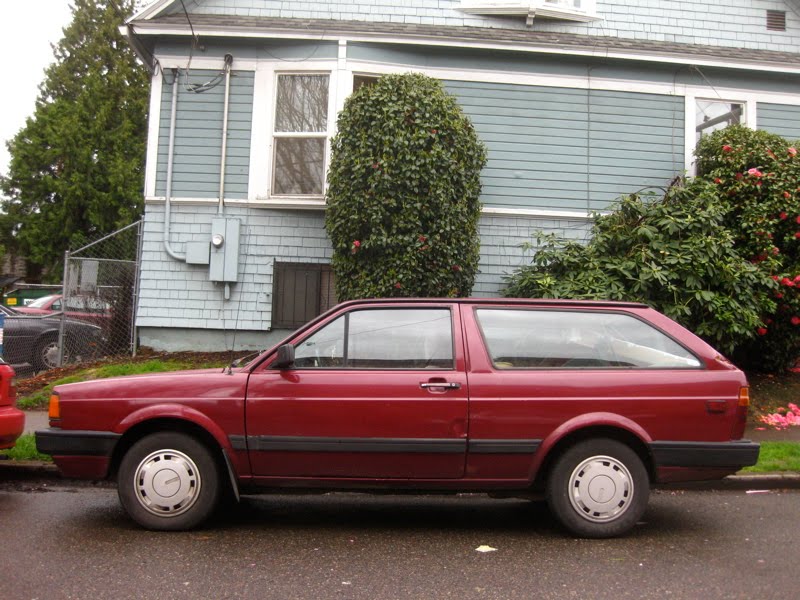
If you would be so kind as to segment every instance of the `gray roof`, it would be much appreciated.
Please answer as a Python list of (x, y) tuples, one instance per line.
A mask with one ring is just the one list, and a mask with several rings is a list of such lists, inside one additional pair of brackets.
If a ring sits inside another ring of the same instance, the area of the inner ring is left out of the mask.
[[(194, 28), (202, 30), (215, 29), (229, 31), (258, 29), (267, 32), (299, 33), (370, 37), (392, 37), (423, 41), (435, 38), (458, 45), (458, 42), (483, 43), (529, 47), (551, 52), (592, 50), (596, 53), (609, 52), (622, 54), (667, 56), (677, 62), (684, 58), (726, 61), (757, 66), (772, 65), (781, 67), (800, 66), (800, 53), (654, 41), (638, 40), (613, 37), (496, 28), (458, 27), (354, 21), (336, 21), (321, 19), (293, 19), (192, 14), (191, 18)], [(188, 28), (187, 17), (181, 13), (131, 23), (138, 33), (146, 34), (151, 27), (180, 25)]]

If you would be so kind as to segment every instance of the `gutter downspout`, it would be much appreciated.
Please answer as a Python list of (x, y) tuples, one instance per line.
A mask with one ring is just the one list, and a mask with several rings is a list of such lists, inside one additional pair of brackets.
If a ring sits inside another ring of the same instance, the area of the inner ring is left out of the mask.
[(170, 234), (171, 208), (172, 181), (173, 175), (174, 153), (178, 89), (178, 84), (179, 78), (177, 69), (173, 69), (173, 76), (169, 139), (167, 172), (165, 200), (164, 235), (163, 240), (164, 248), (168, 255), (174, 259), (180, 261), (185, 261), (186, 256), (178, 253), (171, 248), (169, 240)]

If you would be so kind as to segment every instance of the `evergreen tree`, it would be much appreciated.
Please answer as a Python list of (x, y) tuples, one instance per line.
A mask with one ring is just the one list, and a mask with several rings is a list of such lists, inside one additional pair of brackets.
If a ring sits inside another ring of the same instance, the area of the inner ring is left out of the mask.
[(14, 249), (36, 266), (50, 268), (54, 277), (60, 276), (59, 265), (66, 249), (78, 247), (86, 241), (135, 221), (141, 215), (149, 76), (117, 29), (134, 8), (134, 0), (74, 0), (71, 24), (64, 29), (64, 36), (54, 48), (55, 62), (46, 70), (33, 116), (7, 145), (11, 156), (9, 171), (0, 181), (4, 198), (0, 200), (0, 236), (9, 250)]

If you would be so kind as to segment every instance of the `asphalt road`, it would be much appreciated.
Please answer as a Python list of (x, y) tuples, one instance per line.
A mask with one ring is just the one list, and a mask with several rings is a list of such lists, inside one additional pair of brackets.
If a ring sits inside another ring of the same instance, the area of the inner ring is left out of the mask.
[[(151, 533), (135, 527), (120, 510), (114, 489), (14, 482), (0, 485), (0, 599), (101, 598), (256, 598), (297, 599), (582, 598), (790, 599), (798, 597), (797, 546), (800, 536), (800, 491), (745, 492), (662, 491), (654, 493), (644, 520), (627, 538), (598, 541), (571, 539), (552, 523), (545, 505), (519, 500), (493, 500), (483, 496), (364, 496), (352, 494), (248, 497), (238, 509), (218, 518), (202, 531), (181, 533)], [(483, 545), (497, 550), (484, 553), (475, 550)]]

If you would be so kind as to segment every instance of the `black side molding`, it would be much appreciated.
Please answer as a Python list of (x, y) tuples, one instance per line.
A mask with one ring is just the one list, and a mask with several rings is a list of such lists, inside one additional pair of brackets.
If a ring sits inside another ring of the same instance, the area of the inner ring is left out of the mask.
[(740, 468), (757, 464), (760, 448), (760, 444), (746, 440), (731, 442), (654, 442), (650, 444), (656, 467), (683, 467)]

